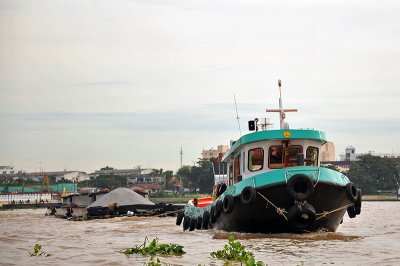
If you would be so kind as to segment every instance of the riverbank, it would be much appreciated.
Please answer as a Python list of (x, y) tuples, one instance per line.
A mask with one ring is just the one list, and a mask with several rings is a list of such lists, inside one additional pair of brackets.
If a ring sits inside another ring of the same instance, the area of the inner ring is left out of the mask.
[(396, 195), (363, 195), (362, 198), (363, 201), (400, 201), (400, 199), (398, 199)]

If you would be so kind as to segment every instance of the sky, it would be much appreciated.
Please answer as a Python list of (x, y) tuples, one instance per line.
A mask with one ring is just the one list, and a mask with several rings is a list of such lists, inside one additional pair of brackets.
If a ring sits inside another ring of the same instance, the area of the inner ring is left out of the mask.
[(353, 1), (320, 1), (184, 0), (103, 1), (73, 0), (0, 0), (0, 165), (13, 165), (16, 170), (39, 171), (81, 170), (89, 173), (106, 166), (122, 169), (141, 167), (176, 171), (180, 166), (180, 150), (182, 146), (184, 165), (193, 165), (200, 157), (203, 149), (215, 148), (240, 137), (234, 99), (236, 98), (241, 134), (247, 134), (247, 120), (269, 117), (275, 128), (280, 127), (277, 114), (266, 114), (265, 109), (277, 108), (279, 95), (277, 80), (282, 79), (283, 107), (300, 109), (298, 113), (287, 113), (287, 121), (291, 128), (314, 128), (325, 132), (336, 148), (336, 159), (350, 144), (360, 153), (371, 151), (400, 154), (400, 15), (400, 1)]

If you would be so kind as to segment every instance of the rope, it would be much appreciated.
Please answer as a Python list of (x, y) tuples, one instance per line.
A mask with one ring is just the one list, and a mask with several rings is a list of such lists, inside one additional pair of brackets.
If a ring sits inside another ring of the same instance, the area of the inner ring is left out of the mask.
[(276, 206), (269, 200), (263, 195), (259, 192), (256, 193), (258, 194), (263, 198), (276, 209), (276, 212), (280, 215), (282, 215), (285, 219), (287, 222), (288, 220), (286, 216), (285, 213), (288, 213), (284, 210), (286, 209), (282, 209)]
[(163, 214), (154, 215), (151, 217), (156, 217), (163, 216), (171, 214), (176, 213), (182, 210), (176, 210), (178, 211), (173, 211), (162, 213)]
[(337, 211), (339, 211), (345, 209), (346, 209), (351, 206), (354, 206), (354, 203), (349, 203), (351, 204), (348, 204), (339, 208), (333, 210), (328, 212), (329, 211), (325, 211), (321, 213), (315, 215), (319, 216), (321, 216), (316, 219), (317, 220), (318, 220), (322, 218), (327, 216), (328, 215)]

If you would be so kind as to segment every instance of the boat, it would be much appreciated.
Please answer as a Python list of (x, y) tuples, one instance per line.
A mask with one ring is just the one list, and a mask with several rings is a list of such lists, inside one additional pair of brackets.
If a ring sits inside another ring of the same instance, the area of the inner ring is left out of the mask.
[(344, 173), (320, 166), (321, 147), (326, 144), (327, 138), (324, 132), (312, 129), (290, 129), (288, 124), (285, 120), (287, 112), (296, 112), (298, 109), (286, 109), (282, 108), (281, 83), (279, 79), (279, 108), (266, 111), (278, 113), (280, 118), (280, 129), (269, 129), (267, 119), (255, 119), (248, 122), (250, 132), (242, 136), (236, 141), (232, 141), (230, 149), (223, 155), (222, 162), (227, 164), (227, 179), (215, 185), (212, 197), (190, 200), (185, 206), (183, 210), (177, 213), (176, 224), (183, 227), (183, 230), (208, 229), (212, 228), (232, 232), (275, 233), (295, 232), (294, 233), (321, 231), (335, 232), (341, 223), (346, 212), (350, 218), (354, 218), (361, 213), (361, 206), (362, 198), (361, 191)]

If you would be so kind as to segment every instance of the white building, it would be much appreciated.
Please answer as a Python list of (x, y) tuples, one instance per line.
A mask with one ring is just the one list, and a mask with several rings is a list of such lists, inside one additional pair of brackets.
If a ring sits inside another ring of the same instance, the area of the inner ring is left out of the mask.
[(14, 167), (12, 166), (0, 166), (0, 174), (14, 174), (15, 172)]
[(216, 150), (212, 148), (208, 150), (203, 150), (201, 154), (203, 159), (207, 159), (216, 158), (220, 155), (218, 154), (225, 154), (228, 150), (228, 145), (218, 145)]
[(55, 178), (59, 179), (63, 179), (72, 181), (77, 182), (88, 180), (90, 179), (88, 174), (84, 173), (86, 172), (72, 171), (74, 172), (63, 172), (65, 173), (60, 172), (60, 174)]
[(362, 153), (358, 154), (356, 153), (356, 149), (352, 146), (348, 146), (345, 150), (345, 154), (341, 154), (340, 157), (340, 161), (357, 161), (359, 156), (363, 155), (368, 154), (375, 156), (377, 156), (383, 158), (395, 158), (400, 159), (400, 154), (392, 153), (379, 153), (372, 151), (370, 151), (366, 153)]

